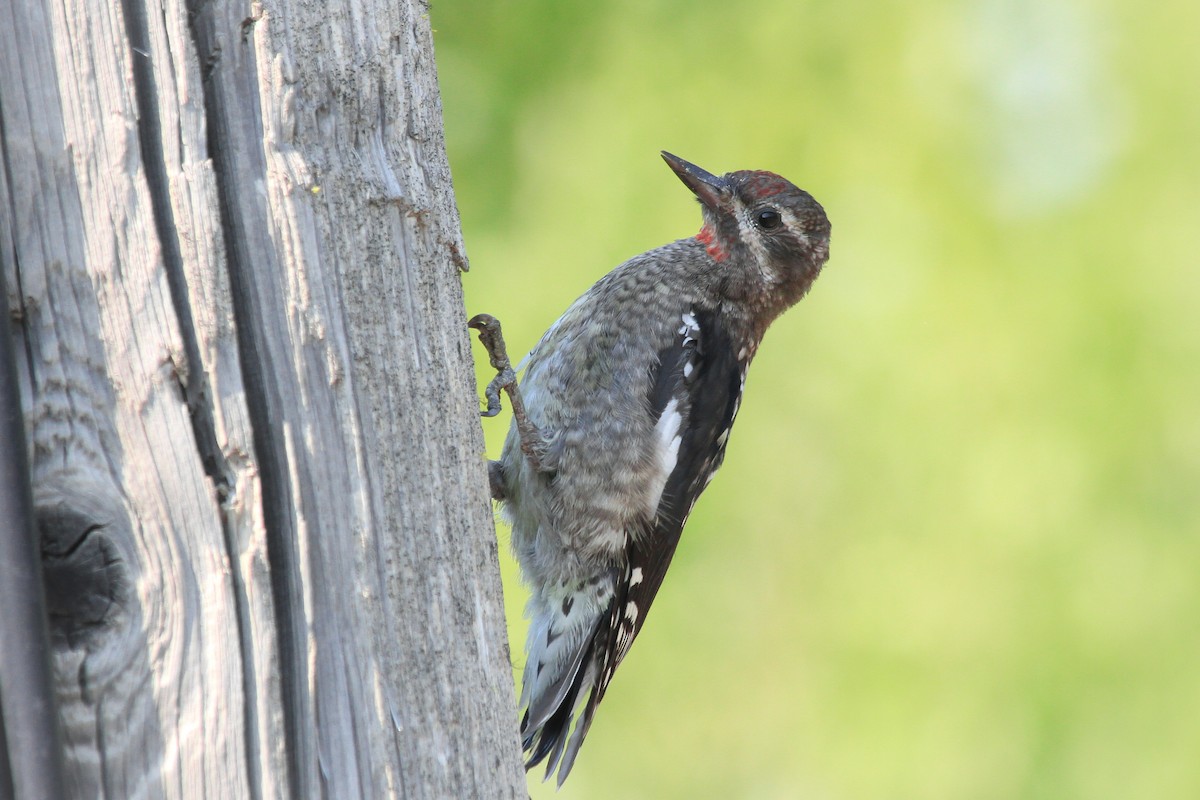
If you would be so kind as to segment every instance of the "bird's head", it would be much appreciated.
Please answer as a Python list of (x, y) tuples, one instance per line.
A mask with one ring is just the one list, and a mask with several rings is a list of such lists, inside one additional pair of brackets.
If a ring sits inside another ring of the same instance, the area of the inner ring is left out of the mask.
[(823, 208), (811, 195), (774, 173), (762, 171), (736, 171), (717, 176), (664, 151), (662, 157), (696, 196), (703, 208), (704, 224), (697, 236), (715, 261), (741, 271), (749, 271), (754, 284), (748, 290), (768, 293), (785, 308), (800, 299), (817, 276), (829, 256), (830, 223)]

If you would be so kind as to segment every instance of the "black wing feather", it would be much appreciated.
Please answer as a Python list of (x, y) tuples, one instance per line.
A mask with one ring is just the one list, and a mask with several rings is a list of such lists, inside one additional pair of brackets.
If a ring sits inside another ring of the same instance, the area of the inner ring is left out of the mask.
[[(609, 618), (607, 657), (592, 705), (600, 701), (614, 672), (643, 626), (649, 608), (664, 579), (692, 507), (723, 460), (727, 436), (738, 410), (746, 366), (736, 355), (740, 350), (716, 312), (697, 310), (693, 312), (700, 334), (693, 339), (684, 334), (660, 354), (660, 370), (651, 383), (651, 410), (657, 419), (673, 397), (682, 399), (683, 425), (675, 466), (666, 483), (656, 515), (648, 531), (639, 536), (630, 536), (627, 548), (628, 570), (615, 595)], [(683, 376), (683, 365), (692, 362), (691, 375)]]
[[(672, 345), (661, 352), (648, 397), (650, 411), (656, 422), (674, 398), (683, 419), (675, 467), (668, 477), (655, 516), (646, 530), (629, 537), (625, 573), (614, 576), (615, 594), (587, 642), (581, 665), (556, 712), (537, 730), (528, 730), (528, 715), (522, 727), (528, 769), (548, 758), (547, 778), (557, 769), (559, 786), (565, 780), (613, 674), (643, 626), (647, 612), (664, 579), (692, 507), (723, 460), (728, 434), (738, 410), (747, 363), (736, 356), (747, 351), (740, 349), (716, 311), (693, 310), (694, 328), (685, 323)], [(573, 729), (569, 731), (574, 712), (586, 691), (591, 690)]]

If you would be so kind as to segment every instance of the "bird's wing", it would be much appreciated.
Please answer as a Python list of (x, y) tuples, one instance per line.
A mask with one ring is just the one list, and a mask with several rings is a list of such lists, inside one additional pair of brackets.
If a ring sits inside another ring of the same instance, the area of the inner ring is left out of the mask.
[[(644, 624), (646, 614), (665, 576), (691, 509), (722, 462), (728, 436), (739, 406), (748, 359), (737, 347), (716, 311), (694, 308), (681, 315), (680, 324), (670, 344), (660, 352), (658, 366), (650, 382), (649, 407), (654, 416), (661, 488), (655, 516), (627, 539), (627, 564), (622, 574), (615, 574), (612, 598), (588, 640), (580, 648), (578, 666), (556, 712), (542, 724), (526, 730), (525, 749), (532, 751), (527, 766), (531, 767), (548, 756), (547, 777), (557, 769), (559, 786), (565, 780), (611, 678)], [(568, 731), (575, 713), (580, 714), (568, 739)]]
[[(672, 346), (660, 353), (660, 368), (652, 387), (651, 407), (658, 416), (658, 426), (665, 462), (670, 464), (655, 517), (646, 534), (630, 537), (627, 549), (629, 574), (622, 590), (614, 600), (612, 661), (599, 688), (601, 694), (644, 623), (645, 616), (662, 583), (693, 506), (722, 463), (728, 436), (739, 408), (748, 362), (742, 350), (742, 358), (716, 312), (697, 309), (683, 316), (680, 332)], [(678, 425), (670, 415), (679, 414)]]

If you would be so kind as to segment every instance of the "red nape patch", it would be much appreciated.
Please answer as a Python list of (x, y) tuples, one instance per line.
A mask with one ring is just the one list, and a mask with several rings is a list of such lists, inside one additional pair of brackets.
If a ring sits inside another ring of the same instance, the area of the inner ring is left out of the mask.
[(706, 246), (706, 250), (713, 259), (719, 262), (724, 260), (729, 256), (723, 247), (717, 240), (714, 232), (711, 226), (706, 225), (694, 236), (698, 241)]

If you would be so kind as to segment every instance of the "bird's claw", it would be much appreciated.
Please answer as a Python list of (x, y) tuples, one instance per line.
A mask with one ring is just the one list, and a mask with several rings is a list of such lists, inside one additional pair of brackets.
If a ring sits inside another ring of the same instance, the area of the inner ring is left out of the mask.
[(511, 367), (499, 321), (494, 317), (488, 314), (477, 314), (467, 322), (467, 326), (478, 331), (480, 341), (488, 352), (491, 366), (499, 371)]
[(497, 370), (497, 374), (489, 383), (484, 392), (488, 408), (480, 413), (482, 417), (495, 417), (502, 408), (500, 393), (502, 389), (508, 391), (511, 396), (516, 386), (516, 376), (508, 356), (499, 321), (493, 316), (486, 314), (477, 314), (467, 322), (468, 327), (478, 331), (479, 338), (488, 353), (490, 365)]
[(491, 366), (497, 370), (497, 374), (489, 383), (484, 392), (488, 408), (480, 414), (484, 417), (494, 417), (501, 409), (500, 391), (505, 391), (509, 396), (522, 450), (535, 470), (545, 472), (550, 470), (547, 460), (547, 445), (545, 437), (536, 425), (527, 416), (519, 390), (516, 374), (508, 356), (499, 321), (489, 314), (478, 314), (467, 322), (468, 327), (478, 331), (480, 340), (488, 353)]
[(486, 417), (496, 416), (502, 408), (500, 396), (501, 390), (511, 391), (516, 384), (516, 375), (510, 366), (506, 366), (490, 381), (484, 392), (487, 403), (487, 409), (481, 412), (481, 416)]

